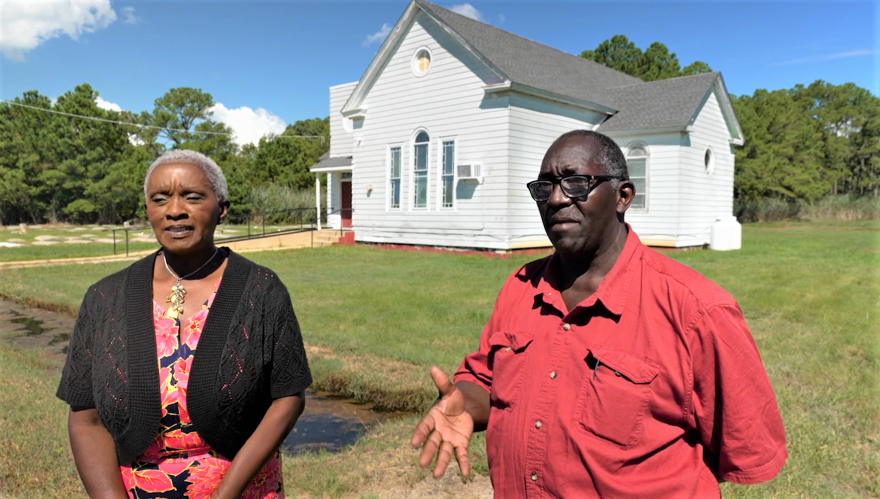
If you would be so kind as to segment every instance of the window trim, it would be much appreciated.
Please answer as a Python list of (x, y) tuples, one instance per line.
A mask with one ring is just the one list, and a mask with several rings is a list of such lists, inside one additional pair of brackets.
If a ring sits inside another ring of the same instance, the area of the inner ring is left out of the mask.
[[(457, 207), (456, 191), (458, 180), (457, 170), (459, 143), (457, 136), (450, 137), (442, 137), (438, 139), (437, 176), (437, 211), (455, 211)], [(443, 161), (445, 152), (444, 143), (453, 142), (453, 148), (452, 197), (452, 206), (443, 206)]]
[[(645, 214), (649, 213), (650, 201), (650, 187), (651, 155), (649, 147), (645, 142), (639, 141), (635, 141), (627, 144), (626, 149), (625, 158), (627, 162), (627, 167), (629, 171), (629, 159), (645, 159), (645, 205), (643, 208), (635, 207), (631, 205), (629, 211), (639, 214)], [(644, 156), (634, 156), (630, 157), (632, 150), (640, 147), (645, 152)]]
[[(410, 63), (410, 68), (412, 72), (415, 77), (420, 78), (424, 77), (429, 74), (434, 65), (434, 61), (435, 62), (433, 53), (428, 46), (419, 46), (413, 53)], [(429, 64), (427, 69), (422, 73), (418, 73), (417, 68), (418, 54), (423, 50), (427, 52), (429, 60)]]
[(403, 211), (404, 204), (402, 198), (397, 207), (392, 207), (391, 170), (392, 149), (399, 149), (400, 155), (400, 176), (397, 178), (400, 180), (399, 195), (403, 196), (404, 185), (403, 180), (405, 176), (403, 171), (405, 163), (404, 160), (404, 146), (400, 143), (386, 145), (386, 160), (385, 164), (386, 176), (386, 180), (385, 184), (387, 188), (386, 201), (386, 211), (395, 212)]
[[(716, 165), (716, 156), (711, 146), (706, 146), (703, 155), (704, 171), (709, 177), (714, 173)], [(709, 159), (707, 162), (706, 160), (707, 153), (709, 155)]]
[[(430, 205), (430, 186), (431, 174), (430, 170), (431, 158), (431, 133), (426, 127), (418, 127), (413, 133), (410, 139), (409, 146), (413, 163), (408, 169), (410, 180), (410, 186), (408, 191), (409, 203), (408, 202), (409, 211), (429, 211)], [(415, 162), (416, 160), (415, 147), (424, 143), (427, 147), (426, 160), (426, 195), (425, 206), (417, 208), (415, 200), (416, 186)], [(416, 137), (423, 132), (428, 135), (428, 141), (416, 143)]]

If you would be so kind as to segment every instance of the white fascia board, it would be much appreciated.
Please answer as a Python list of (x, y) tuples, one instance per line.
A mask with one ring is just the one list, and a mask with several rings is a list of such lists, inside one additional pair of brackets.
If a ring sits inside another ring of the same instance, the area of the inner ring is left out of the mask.
[(656, 134), (675, 132), (689, 133), (693, 129), (689, 126), (677, 126), (675, 127), (667, 127), (648, 129), (634, 129), (628, 130), (606, 131), (601, 130), (601, 126), (597, 131), (605, 135), (612, 136), (637, 135)]
[(346, 102), (341, 108), (341, 112), (344, 116), (353, 111), (359, 109), (367, 91), (378, 76), (387, 61), (391, 56), (406, 26), (412, 23), (417, 13), (421, 10), (416, 4), (416, 0), (412, 0), (409, 4), (380, 47), (378, 51)]
[(726, 119), (731, 121), (736, 132), (736, 136), (732, 138), (732, 144), (735, 139), (739, 141), (738, 145), (744, 145), (744, 135), (737, 118), (724, 82), (721, 73), (712, 86), (716, 89), (719, 95), (719, 101), (721, 101), (721, 109)]
[(326, 173), (347, 172), (352, 172), (353, 168), (352, 166), (336, 166), (332, 167), (312, 167), (309, 171), (313, 173), (320, 174)]
[(365, 118), (367, 111), (367, 107), (361, 107), (359, 108), (353, 109), (345, 111), (345, 110), (341, 113), (343, 117), (350, 118), (350, 119)]
[(521, 94), (533, 96), (597, 112), (611, 116), (618, 111), (589, 101), (569, 97), (528, 86), (508, 81), (504, 83), (484, 86), (483, 89), (486, 94), (492, 94), (507, 91), (513, 91)]
[[(509, 78), (503, 72), (481, 53), (477, 50), (459, 34), (445, 23), (432, 14), (429, 8), (422, 8), (422, 12), (436, 23), (454, 39), (498, 76), (501, 80), (509, 81)], [(417, 4), (421, 7), (422, 0), (413, 0), (413, 4)]]

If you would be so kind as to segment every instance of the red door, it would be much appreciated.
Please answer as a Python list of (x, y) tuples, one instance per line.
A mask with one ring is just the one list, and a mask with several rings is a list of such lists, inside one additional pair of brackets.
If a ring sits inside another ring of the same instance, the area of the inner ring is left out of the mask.
[(342, 228), (352, 228), (352, 193), (351, 182), (341, 182), (341, 214)]

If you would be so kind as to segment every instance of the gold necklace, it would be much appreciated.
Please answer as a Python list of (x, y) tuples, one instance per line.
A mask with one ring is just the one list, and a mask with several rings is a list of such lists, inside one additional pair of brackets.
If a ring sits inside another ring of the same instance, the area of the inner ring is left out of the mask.
[(163, 250), (163, 261), (167, 271), (176, 279), (176, 283), (171, 289), (172, 293), (167, 298), (165, 303), (172, 303), (165, 315), (169, 318), (177, 318), (183, 311), (184, 299), (186, 292), (181, 281), (195, 274), (204, 268), (210, 262), (215, 258), (220, 248), (215, 248), (215, 252), (204, 264), (194, 271), (182, 277), (178, 277), (172, 270), (168, 263)]

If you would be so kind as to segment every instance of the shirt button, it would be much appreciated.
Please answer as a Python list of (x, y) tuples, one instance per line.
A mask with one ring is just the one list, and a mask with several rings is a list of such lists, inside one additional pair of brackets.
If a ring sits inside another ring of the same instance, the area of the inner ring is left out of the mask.
[(506, 347), (505, 350), (507, 352), (508, 352), (512, 349), (510, 347)]
[(565, 331), (569, 331), (571, 328), (570, 324), (566, 323), (563, 324), (563, 328)]
[(537, 481), (538, 477), (537, 473), (532, 473), (530, 477), (532, 481)]
[(555, 379), (557, 377), (557, 373), (554, 371), (550, 373), (550, 377), (551, 379)]
[(620, 377), (623, 375), (620, 372), (616, 371), (614, 372), (615, 376)]
[(535, 426), (538, 430), (539, 429), (542, 427), (542, 422), (540, 421), (536, 421)]

